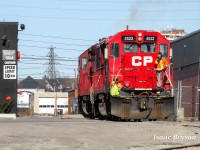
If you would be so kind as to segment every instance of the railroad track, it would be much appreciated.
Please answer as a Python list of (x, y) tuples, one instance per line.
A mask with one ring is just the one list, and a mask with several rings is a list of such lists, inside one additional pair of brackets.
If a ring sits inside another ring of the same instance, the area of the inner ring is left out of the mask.
[(200, 148), (200, 143), (196, 143), (196, 144), (185, 145), (181, 146), (169, 147), (170, 148), (158, 149), (161, 150), (169, 150), (180, 149), (187, 148), (198, 147), (199, 150)]

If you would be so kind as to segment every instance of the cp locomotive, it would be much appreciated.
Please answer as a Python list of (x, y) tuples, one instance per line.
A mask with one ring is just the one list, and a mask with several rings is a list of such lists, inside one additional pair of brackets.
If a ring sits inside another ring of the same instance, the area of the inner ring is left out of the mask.
[[(155, 120), (160, 119), (164, 120), (174, 116), (174, 99), (172, 91), (172, 87), (173, 73), (170, 61), (172, 56), (172, 53), (170, 47), (170, 42), (158, 32), (142, 30), (125, 30), (109, 37), (100, 39), (98, 43), (94, 44), (79, 56), (79, 77), (78, 90), (79, 92), (78, 97), (79, 111), (84, 117), (93, 118), (117, 120), (132, 120), (139, 121), (143, 119)], [(168, 63), (168, 67), (162, 70), (158, 70), (156, 66), (158, 53), (162, 55)], [(115, 84), (120, 85), (118, 94), (113, 94), (112, 91)], [(158, 78), (158, 72), (161, 72), (160, 80)], [(158, 82), (161, 82), (161, 86), (158, 88)]]

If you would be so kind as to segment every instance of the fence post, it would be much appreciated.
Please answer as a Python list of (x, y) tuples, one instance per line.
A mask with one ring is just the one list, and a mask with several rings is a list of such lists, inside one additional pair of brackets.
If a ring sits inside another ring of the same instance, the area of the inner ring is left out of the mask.
[(182, 81), (180, 81), (180, 93), (179, 100), (180, 98), (179, 103), (179, 108), (181, 108), (182, 98), (182, 87), (183, 89), (182, 85)]
[(179, 83), (180, 81), (178, 79), (178, 87), (176, 100), (177, 106), (177, 110), (178, 112), (179, 104), (179, 97), (180, 93), (179, 95), (180, 89), (180, 84)]

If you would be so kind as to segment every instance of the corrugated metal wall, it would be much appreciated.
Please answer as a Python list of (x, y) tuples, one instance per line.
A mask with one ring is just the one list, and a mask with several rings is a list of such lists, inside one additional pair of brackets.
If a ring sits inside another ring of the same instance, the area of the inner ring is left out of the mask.
[(176, 40), (173, 42), (171, 42), (171, 47), (173, 50), (173, 62), (174, 68), (178, 68), (184, 66), (199, 62), (200, 50), (200, 30), (199, 30), (189, 35), (184, 38), (179, 39), (181, 40)]

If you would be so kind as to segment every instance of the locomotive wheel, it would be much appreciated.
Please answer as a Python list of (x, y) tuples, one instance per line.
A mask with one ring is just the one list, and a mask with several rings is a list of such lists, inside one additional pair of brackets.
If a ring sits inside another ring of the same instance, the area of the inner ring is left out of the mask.
[[(89, 118), (90, 116), (84, 112), (82, 107), (80, 108), (79, 108), (80, 113), (86, 118)], [(80, 107), (80, 105), (78, 106)]]
[[(88, 118), (93, 119), (94, 117), (92, 113), (91, 107), (92, 107), (90, 103), (90, 102), (87, 101), (84, 103), (82, 97), (80, 97), (79, 100), (79, 112), (86, 118)], [(84, 110), (83, 106), (84, 107), (85, 104), (86, 109), (85, 107), (85, 112)]]
[(100, 120), (105, 120), (105, 117), (102, 115), (101, 114), (99, 110), (98, 104), (99, 106), (99, 101), (98, 96), (96, 96), (96, 100), (94, 102), (94, 109), (95, 113), (94, 113), (96, 117)]
[(105, 120), (105, 117), (101, 115), (99, 115), (98, 119), (99, 117), (99, 120)]
[(134, 122), (142, 122), (141, 119), (134, 119)]

